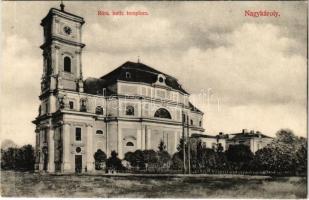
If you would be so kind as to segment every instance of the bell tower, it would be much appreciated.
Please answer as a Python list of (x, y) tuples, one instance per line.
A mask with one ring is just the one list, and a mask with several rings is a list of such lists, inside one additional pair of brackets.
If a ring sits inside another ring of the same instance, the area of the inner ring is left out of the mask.
[[(41, 93), (39, 97), (41, 103), (39, 107), (39, 114), (33, 122), (36, 126), (36, 160), (35, 169), (41, 171), (55, 172), (61, 168), (61, 170), (66, 170), (71, 168), (68, 164), (67, 157), (62, 156), (62, 147), (64, 147), (67, 152), (68, 145), (63, 145), (60, 138), (61, 132), (68, 135), (69, 131), (62, 129), (60, 122), (52, 115), (57, 112), (57, 100), (59, 91), (63, 90), (68, 91), (83, 92), (83, 81), (81, 57), (83, 47), (85, 46), (81, 41), (82, 26), (84, 23), (84, 19), (80, 17), (65, 11), (64, 4), (61, 2), (60, 9), (52, 8), (48, 12), (47, 16), (42, 19), (41, 23), (44, 33), (44, 39), (43, 43), (40, 47), (43, 51), (43, 71), (41, 83)], [(62, 158), (67, 160), (62, 162)], [(62, 167), (60, 165), (64, 163)], [(65, 141), (70, 141), (66, 139)]]
[(60, 89), (83, 92), (83, 81), (81, 57), (82, 50), (85, 45), (81, 42), (82, 26), (84, 23), (84, 19), (80, 17), (65, 11), (63, 2), (60, 4), (61, 9), (51, 8), (46, 17), (42, 19), (41, 24), (44, 31), (44, 42), (40, 47), (43, 51), (43, 74), (41, 84), (41, 94), (49, 93), (54, 90)]

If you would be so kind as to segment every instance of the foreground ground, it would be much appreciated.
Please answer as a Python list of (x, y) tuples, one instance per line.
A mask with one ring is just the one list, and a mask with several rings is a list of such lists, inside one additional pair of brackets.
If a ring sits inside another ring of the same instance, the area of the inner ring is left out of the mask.
[(7, 171), (1, 171), (1, 196), (10, 197), (137, 197), (142, 197), (155, 198), (159, 197), (166, 198), (215, 198), (307, 198), (307, 193), (306, 178), (296, 177), (282, 177), (278, 178), (251, 176), (213, 175), (207, 175), (196, 177), (134, 177), (135, 176), (125, 177), (122, 176), (114, 177), (86, 175), (63, 175), (59, 176), (53, 175), (41, 175), (34, 173), (27, 173)]

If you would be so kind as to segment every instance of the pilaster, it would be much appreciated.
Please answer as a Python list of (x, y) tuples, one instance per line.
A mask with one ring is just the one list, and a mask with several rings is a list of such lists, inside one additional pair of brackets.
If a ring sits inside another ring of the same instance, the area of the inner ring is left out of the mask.
[(49, 104), (50, 112), (51, 113), (52, 113), (56, 111), (56, 104), (57, 100), (56, 102), (56, 97), (52, 95), (49, 97), (49, 102), (50, 106)]
[(136, 144), (137, 148), (138, 149), (142, 149), (141, 146), (143, 145), (141, 144), (142, 142), (141, 138), (142, 134), (142, 129), (137, 129), (137, 135), (136, 140), (137, 146)]
[(118, 150), (118, 154), (120, 159), (123, 158), (122, 149), (122, 132), (120, 127), (119, 129), (119, 124), (117, 124), (118, 133), (117, 144)]
[(55, 172), (54, 154), (54, 129), (50, 128), (48, 130), (48, 172), (50, 173)]
[(151, 147), (150, 140), (151, 130), (152, 129), (148, 128), (146, 130), (146, 148), (144, 149), (150, 149)]
[(91, 124), (88, 124), (86, 125), (87, 129), (87, 169), (88, 171), (92, 171), (94, 168), (94, 158), (93, 154), (94, 156), (93, 149), (93, 128)]
[(59, 62), (59, 51), (60, 47), (56, 45), (55, 45), (53, 49), (54, 51), (54, 59), (55, 63), (56, 63), (54, 67), (54, 72), (53, 72), (56, 76), (56, 74), (58, 75), (60, 71), (59, 68), (58, 64)]
[(177, 145), (179, 142), (179, 132), (174, 132), (174, 137), (175, 135), (174, 142), (174, 149), (173, 147), (175, 153), (176, 151), (177, 153)]
[(145, 138), (146, 130), (147, 126), (142, 126), (141, 130), (142, 128), (141, 133), (141, 149), (144, 150), (145, 148), (145, 142), (146, 138), (145, 140), (146, 136)]
[(70, 158), (70, 124), (66, 123), (64, 123), (63, 126), (63, 162), (62, 171), (65, 172), (70, 172), (72, 167), (71, 165)]

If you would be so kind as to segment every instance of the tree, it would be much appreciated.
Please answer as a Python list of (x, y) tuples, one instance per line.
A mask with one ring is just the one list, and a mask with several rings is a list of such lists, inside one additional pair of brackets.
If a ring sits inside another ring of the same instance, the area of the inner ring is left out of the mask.
[(169, 167), (169, 164), (171, 160), (171, 156), (170, 155), (166, 150), (166, 146), (163, 140), (161, 140), (159, 145), (158, 147), (159, 151), (157, 153), (158, 160), (160, 168), (165, 168)]
[(158, 147), (159, 151), (165, 151), (166, 150), (166, 146), (163, 140), (161, 140)]
[(124, 159), (131, 163), (130, 164), (130, 165), (137, 168), (142, 170), (143, 169), (148, 168), (149, 165), (153, 166), (158, 164), (158, 153), (153, 150), (143, 150), (145, 151), (139, 150), (134, 151), (136, 152), (129, 152), (125, 154), (125, 158)]
[(286, 129), (280, 129), (276, 134), (276, 138), (268, 145), (262, 149), (257, 151), (254, 158), (255, 162), (259, 164), (259, 170), (267, 170), (277, 172), (285, 172), (294, 173), (298, 172), (302, 173), (306, 173), (307, 165), (307, 139), (300, 137), (296, 137), (292, 130)]
[(136, 150), (132, 155), (132, 161), (131, 159), (130, 164), (134, 167), (138, 167), (140, 169), (145, 169), (145, 167), (144, 154), (142, 150)]
[(275, 140), (273, 141), (277, 143), (279, 142), (287, 144), (292, 144), (296, 142), (298, 142), (299, 139), (294, 134), (292, 130), (288, 129), (282, 129), (278, 131), (277, 131)]
[(95, 168), (96, 170), (100, 170), (101, 168), (101, 164), (106, 161), (107, 157), (105, 153), (100, 149), (98, 149), (96, 153), (95, 151), (94, 157), (95, 161)]
[(183, 160), (184, 147), (186, 149), (187, 149), (187, 145), (184, 139), (182, 138), (180, 138), (179, 145), (178, 143), (177, 149), (179, 153), (179, 157)]
[(5, 150), (1, 148), (1, 167), (2, 169), (13, 170), (30, 171), (34, 170), (35, 157), (34, 152), (32, 145), (25, 145), (20, 148), (18, 148), (10, 147)]
[(19, 167), (19, 169), (23, 170), (30, 171), (34, 170), (35, 159), (34, 148), (33, 149), (32, 145), (26, 145), (22, 146), (18, 153), (19, 157), (18, 155), (19, 160), (17, 160)]
[(158, 154), (158, 159), (160, 167), (161, 168), (169, 168), (170, 166), (171, 158), (170, 154), (166, 151), (159, 151)]
[(182, 154), (181, 156), (179, 152), (176, 152), (172, 157), (172, 163), (170, 168), (174, 170), (183, 170), (183, 163)]
[(107, 167), (108, 169), (117, 170), (123, 170), (124, 168), (122, 164), (120, 159), (118, 157), (118, 153), (116, 151), (112, 151), (111, 154), (111, 158), (110, 156), (107, 160)]
[(253, 157), (254, 156), (250, 149), (250, 147), (242, 144), (238, 144), (240, 145), (230, 145), (227, 151), (226, 152), (227, 159), (228, 159), (236, 170), (239, 170), (248, 169), (249, 164)]
[(217, 149), (215, 150), (219, 153), (222, 153), (224, 149), (221, 143), (218, 143), (217, 145)]
[(307, 172), (307, 143), (303, 145), (297, 150), (296, 155), (296, 159), (295, 157), (296, 161), (297, 171), (298, 172), (302, 174), (306, 174)]
[(17, 154), (18, 150), (18, 148), (14, 148), (10, 147), (6, 150), (1, 149), (1, 168), (7, 170), (17, 170), (16, 161)]
[(123, 158), (129, 162), (131, 166), (136, 167), (140, 169), (145, 169), (145, 167), (144, 152), (141, 150), (137, 150), (134, 152), (129, 152), (125, 154), (125, 158)]
[(153, 150), (144, 150), (143, 153), (143, 160), (145, 164), (154, 164), (158, 162), (158, 156), (157, 152), (156, 152)]
[(6, 139), (2, 141), (1, 144), (1, 148), (2, 150), (6, 150), (11, 147), (12, 148), (18, 148), (18, 147), (13, 141), (9, 139)]

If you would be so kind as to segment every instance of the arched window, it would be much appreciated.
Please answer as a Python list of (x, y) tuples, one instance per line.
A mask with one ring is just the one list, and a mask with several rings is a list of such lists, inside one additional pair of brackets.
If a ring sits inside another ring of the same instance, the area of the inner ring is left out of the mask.
[(134, 115), (134, 107), (132, 106), (127, 106), (126, 109), (126, 115)]
[(71, 72), (71, 59), (70, 58), (66, 56), (65, 58), (64, 56), (64, 71), (67, 72)]
[(135, 145), (131, 142), (127, 142), (126, 145), (126, 146), (130, 146), (130, 147)]
[(129, 79), (131, 78), (131, 73), (130, 72), (126, 72), (126, 78)]
[(191, 118), (190, 123), (192, 126), (193, 124), (193, 120)]
[(47, 75), (51, 75), (52, 73), (52, 69), (50, 57), (47, 57), (46, 64), (47, 62)]
[(201, 128), (202, 125), (202, 121), (199, 121), (199, 125)]
[(96, 109), (95, 113), (99, 115), (103, 115), (103, 108), (101, 106), (97, 106)]
[(87, 112), (86, 99), (81, 99), (81, 101), (80, 105), (81, 103), (80, 107), (80, 111), (83, 112)]
[(96, 134), (101, 134), (102, 136), (103, 132), (102, 130), (98, 130), (97, 129)]
[(158, 109), (155, 113), (154, 116), (154, 117), (163, 118), (171, 119), (171, 115), (170, 115), (169, 111), (163, 108)]
[(74, 109), (74, 102), (73, 101), (69, 101), (69, 107), (70, 109)]

